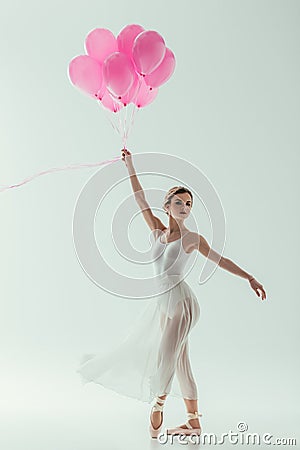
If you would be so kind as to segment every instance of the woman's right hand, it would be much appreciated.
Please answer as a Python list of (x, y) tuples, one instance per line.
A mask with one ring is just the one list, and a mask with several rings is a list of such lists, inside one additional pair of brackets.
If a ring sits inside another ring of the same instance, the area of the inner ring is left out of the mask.
[(124, 148), (121, 150), (122, 154), (122, 159), (125, 163), (127, 167), (127, 168), (132, 167), (133, 167), (132, 156), (130, 151)]
[(259, 297), (261, 297), (261, 300), (265, 300), (266, 298), (266, 293), (264, 289), (262, 284), (261, 284), (254, 278), (252, 278), (250, 282), (249, 280), (250, 285), (257, 295)]

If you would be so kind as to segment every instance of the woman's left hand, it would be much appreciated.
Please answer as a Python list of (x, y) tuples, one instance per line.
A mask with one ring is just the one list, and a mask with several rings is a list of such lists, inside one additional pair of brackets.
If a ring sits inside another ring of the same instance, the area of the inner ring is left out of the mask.
[(261, 299), (264, 300), (266, 299), (266, 293), (262, 285), (254, 278), (250, 281), (249, 282), (252, 288), (260, 298), (261, 295)]

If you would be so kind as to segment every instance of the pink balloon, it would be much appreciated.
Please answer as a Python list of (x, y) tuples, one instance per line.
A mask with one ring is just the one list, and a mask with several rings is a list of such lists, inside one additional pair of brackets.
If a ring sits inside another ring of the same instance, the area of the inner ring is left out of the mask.
[(102, 62), (106, 59), (107, 56), (114, 52), (118, 50), (116, 38), (110, 30), (103, 28), (97, 28), (89, 32), (85, 40), (85, 45), (86, 53), (90, 56)]
[(133, 49), (133, 58), (136, 68), (137, 72), (142, 75), (147, 75), (154, 71), (158, 67), (162, 61), (164, 57), (166, 49), (164, 40), (161, 35), (154, 31), (145, 31), (139, 34), (136, 38), (134, 42)]
[(123, 104), (125, 106), (131, 102), (136, 98), (138, 92), (139, 84), (139, 78), (137, 74), (135, 74), (135, 77), (133, 83), (131, 87), (127, 93), (120, 97), (120, 100)]
[(87, 55), (79, 55), (71, 60), (69, 64), (69, 76), (72, 83), (79, 88), (91, 96), (96, 97), (99, 90), (101, 90), (103, 83), (102, 64), (95, 59)]
[(107, 89), (115, 96), (119, 98), (128, 92), (132, 85), (134, 81), (135, 73), (134, 67), (131, 61), (127, 55), (119, 52), (115, 52), (108, 57), (104, 62), (103, 68), (104, 80), (106, 84)]
[(101, 87), (98, 91), (96, 95), (99, 100), (101, 101), (104, 95), (107, 90), (103, 79), (103, 83)]
[(152, 72), (144, 77), (145, 83), (149, 86), (154, 87), (158, 87), (165, 83), (169, 79), (173, 73), (175, 68), (175, 57), (172, 51), (167, 47), (164, 58), (160, 65)]
[(111, 95), (107, 89), (106, 89), (103, 96), (102, 97), (101, 102), (104, 107), (109, 110), (113, 112), (118, 112), (121, 108), (122, 110), (123, 106), (122, 103), (119, 102), (112, 96)]
[(135, 24), (131, 24), (123, 28), (117, 37), (118, 49), (121, 52), (125, 53), (129, 56), (132, 57), (132, 51), (135, 38), (142, 32), (145, 30), (142, 26)]
[(141, 82), (136, 99), (132, 102), (139, 108), (143, 107), (151, 103), (156, 97), (158, 93), (159, 88), (152, 88), (147, 85), (146, 84), (144, 80), (142, 78)]

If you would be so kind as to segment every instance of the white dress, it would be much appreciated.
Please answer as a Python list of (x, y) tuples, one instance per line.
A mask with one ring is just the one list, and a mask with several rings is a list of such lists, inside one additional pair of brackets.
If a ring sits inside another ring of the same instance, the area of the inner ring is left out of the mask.
[[(152, 251), (154, 262), (154, 271), (157, 276), (162, 293), (150, 299), (146, 307), (132, 326), (130, 331), (126, 338), (112, 350), (106, 353), (85, 355), (76, 371), (80, 374), (83, 385), (90, 382), (97, 383), (122, 395), (150, 403), (156, 396), (166, 394), (191, 399), (198, 399), (196, 382), (193, 375), (189, 358), (188, 337), (190, 332), (199, 319), (200, 309), (196, 296), (189, 286), (183, 279), (183, 270), (192, 252), (186, 253), (182, 245), (183, 236), (179, 239), (167, 243), (162, 241), (163, 233), (159, 230), (153, 230), (154, 241)], [(173, 379), (175, 374), (179, 383), (179, 390), (174, 386)]]

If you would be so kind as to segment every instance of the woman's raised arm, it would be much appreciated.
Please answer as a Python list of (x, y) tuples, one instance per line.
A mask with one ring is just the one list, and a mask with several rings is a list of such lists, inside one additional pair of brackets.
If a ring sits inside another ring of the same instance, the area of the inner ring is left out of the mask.
[(145, 200), (146, 202), (145, 194), (137, 176), (136, 173), (133, 163), (132, 158), (131, 152), (130, 151), (126, 149), (122, 149), (122, 160), (124, 161), (129, 173), (130, 177), (130, 181), (134, 192), (135, 198), (140, 207), (144, 205)]
[(151, 230), (156, 230), (158, 229), (163, 230), (167, 227), (163, 224), (158, 217), (154, 216), (150, 207), (146, 199), (145, 194), (137, 176), (133, 163), (132, 158), (131, 152), (126, 149), (122, 149), (122, 159), (125, 163), (127, 167), (130, 176), (130, 180), (135, 197), (138, 204), (142, 211), (144, 217), (147, 223)]

